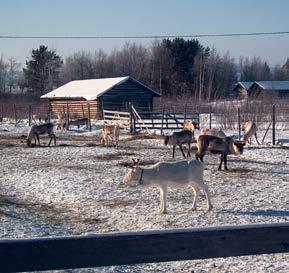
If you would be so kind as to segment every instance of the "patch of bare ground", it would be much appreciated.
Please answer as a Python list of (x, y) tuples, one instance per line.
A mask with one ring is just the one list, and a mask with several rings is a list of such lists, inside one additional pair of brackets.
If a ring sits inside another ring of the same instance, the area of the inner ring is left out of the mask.
[(124, 157), (129, 156), (134, 156), (137, 154), (130, 152), (120, 152), (116, 153), (112, 153), (102, 154), (94, 156), (89, 156), (88, 159), (101, 161), (114, 160), (118, 160)]
[[(136, 204), (141, 200), (138, 199), (126, 199), (119, 197), (114, 197), (116, 198), (106, 199), (98, 199), (98, 203), (99, 203), (104, 206), (111, 208), (111, 209), (117, 207), (123, 207), (132, 206)], [(148, 200), (142, 200), (142, 204), (149, 204), (152, 203)]]
[(163, 139), (165, 138), (161, 135), (151, 134), (153, 135), (143, 134), (135, 134), (125, 139), (127, 141), (139, 140), (148, 139)]
[(240, 174), (244, 174), (248, 173), (252, 171), (251, 169), (239, 167), (234, 167), (236, 168), (230, 168), (228, 172), (233, 173)]
[(5, 141), (1, 141), (0, 144), (0, 150), (7, 148), (15, 147), (16, 145), (13, 143)]
[(70, 224), (79, 223), (90, 224), (94, 224), (100, 221), (100, 219), (94, 215), (90, 215), (86, 213), (86, 209), (88, 211), (90, 210), (82, 206), (76, 211), (67, 205), (59, 204), (48, 204), (33, 202), (26, 200), (15, 199), (12, 197), (0, 195), (0, 205), (3, 209), (0, 209), (0, 219), (2, 214), (7, 216), (21, 219), (26, 217), (26, 215), (37, 214), (43, 221), (54, 224)]

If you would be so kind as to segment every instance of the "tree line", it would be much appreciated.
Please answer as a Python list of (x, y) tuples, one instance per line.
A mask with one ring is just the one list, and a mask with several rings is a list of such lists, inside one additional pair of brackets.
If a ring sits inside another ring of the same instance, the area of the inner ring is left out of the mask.
[(55, 50), (51, 50), (46, 46), (42, 45), (38, 48), (32, 50), (31, 56), (22, 69), (13, 57), (6, 60), (1, 56), (0, 61), (0, 94), (11, 93), (16, 89), (22, 92), (28, 91), (38, 96), (46, 93), (61, 85), (73, 80), (79, 80), (110, 77), (131, 76), (167, 97), (192, 97), (196, 100), (211, 100), (230, 96), (234, 84), (238, 81), (277, 80), (289, 80), (289, 57), (284, 64), (270, 68), (267, 62), (258, 57), (249, 58), (241, 57), (236, 61), (229, 53), (221, 54), (214, 48), (205, 47), (197, 39), (187, 40), (181, 38), (156, 40), (148, 47), (134, 43), (125, 43), (122, 48), (106, 53), (102, 48), (94, 52), (79, 51), (63, 59)]

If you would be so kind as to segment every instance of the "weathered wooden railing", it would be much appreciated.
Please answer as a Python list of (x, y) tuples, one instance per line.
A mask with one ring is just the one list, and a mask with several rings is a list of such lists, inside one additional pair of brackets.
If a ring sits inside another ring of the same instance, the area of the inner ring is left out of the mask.
[(289, 223), (278, 223), (274, 224), (263, 224), (236, 226), (180, 229), (136, 232), (116, 233), (69, 237), (0, 240), (0, 268), (1, 272), (48, 270), (66, 269), (92, 267), (146, 263), (187, 260), (226, 257), (289, 252)]

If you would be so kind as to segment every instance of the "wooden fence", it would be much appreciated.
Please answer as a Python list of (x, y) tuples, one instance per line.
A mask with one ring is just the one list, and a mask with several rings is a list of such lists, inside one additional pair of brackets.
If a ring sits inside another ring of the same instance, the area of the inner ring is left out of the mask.
[(183, 128), (183, 124), (185, 119), (189, 119), (194, 120), (199, 127), (199, 113), (174, 112), (167, 112), (163, 111), (161, 112), (138, 112), (140, 118), (142, 119), (140, 123), (139, 118), (134, 115), (132, 121), (133, 123), (132, 128), (132, 132), (141, 131), (144, 127), (150, 130), (159, 130), (162, 135), (165, 129), (170, 131), (179, 130)]
[(111, 124), (119, 124), (122, 129), (126, 129), (130, 130), (131, 119), (131, 115), (130, 112), (124, 112), (108, 110), (103, 110), (103, 115), (104, 123)]
[(277, 223), (275, 224), (259, 224), (238, 226), (195, 228), (117, 233), (112, 233), (82, 236), (46, 238), (22, 239), (12, 239), (0, 240), (0, 266), (1, 272), (53, 270), (107, 266), (135, 264), (214, 258), (289, 252), (289, 223)]

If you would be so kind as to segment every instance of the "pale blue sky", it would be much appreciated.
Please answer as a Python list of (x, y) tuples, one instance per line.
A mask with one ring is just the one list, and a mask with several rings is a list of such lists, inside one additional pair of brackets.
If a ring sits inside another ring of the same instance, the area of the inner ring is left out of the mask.
[[(167, 35), (204, 34), (236, 33), (259, 32), (289, 31), (289, 0), (196, 0), (91, 0), (0, 0), (0, 35), (22, 35), (31, 36), (76, 35), (83, 36), (88, 35), (99, 36)], [(289, 55), (289, 34), (277, 36), (233, 37), (200, 38), (199, 41), (206, 46), (215, 46), (220, 53), (224, 53), (229, 50), (231, 55), (237, 59), (241, 56), (260, 56), (271, 65), (283, 64)], [(30, 40), (0, 39), (0, 55), (5, 58), (14, 57), (23, 64), (30, 55), (31, 49), (36, 48), (43, 44), (55, 49), (63, 58), (69, 54), (81, 50), (94, 51), (101, 48), (108, 52), (115, 48), (120, 48), (126, 40), (121, 39), (107, 40), (54, 40), (40, 39)], [(130, 42), (136, 42), (148, 46), (153, 40), (130, 39)]]

